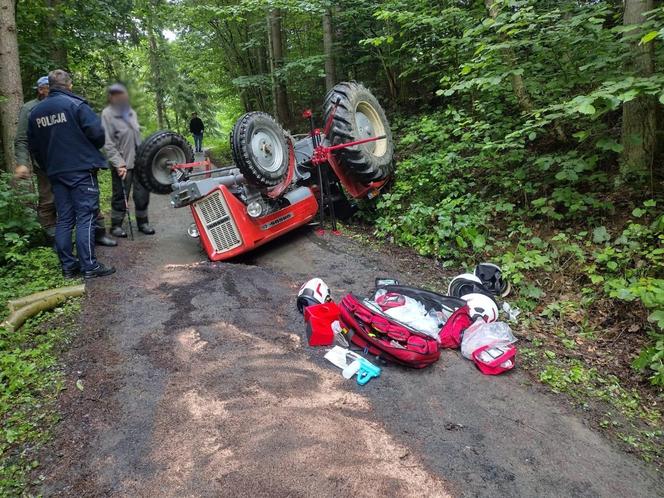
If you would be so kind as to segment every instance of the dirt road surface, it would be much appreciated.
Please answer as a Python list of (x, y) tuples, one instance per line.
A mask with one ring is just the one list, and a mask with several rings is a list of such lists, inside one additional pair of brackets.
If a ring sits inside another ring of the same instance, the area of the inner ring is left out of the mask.
[[(341, 378), (340, 371), (323, 360), (324, 349), (310, 349), (303, 338), (304, 328), (293, 302), (299, 284), (313, 276), (323, 277), (337, 297), (349, 291), (366, 293), (377, 276), (397, 276), (403, 283), (420, 284), (441, 277), (426, 260), (378, 252), (344, 237), (320, 236), (305, 228), (234, 263), (208, 263), (197, 242), (185, 234), (191, 220), (188, 209), (170, 210), (166, 198), (153, 198), (151, 216), (158, 235), (122, 241), (119, 248), (100, 250), (101, 260), (118, 266), (118, 274), (90, 283), (81, 318), (81, 331), (66, 358), (67, 388), (61, 399), (62, 419), (42, 467), (35, 472), (44, 482), (38, 490), (49, 496), (210, 497), (214, 496), (281, 497), (337, 496), (518, 496), (641, 497), (662, 495), (664, 483), (660, 475), (592, 430), (575, 410), (530, 382), (518, 369), (502, 377), (485, 377), (455, 352), (445, 352), (437, 364), (420, 372), (387, 365), (381, 377), (362, 387)], [(74, 387), (78, 378), (83, 381), (83, 391)]]

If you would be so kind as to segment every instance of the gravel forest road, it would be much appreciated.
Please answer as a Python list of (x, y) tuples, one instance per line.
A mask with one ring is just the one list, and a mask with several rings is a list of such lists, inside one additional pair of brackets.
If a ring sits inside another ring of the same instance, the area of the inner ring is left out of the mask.
[[(380, 378), (363, 387), (342, 378), (339, 371), (323, 359), (324, 350), (307, 347), (301, 315), (295, 310), (294, 297), (300, 283), (314, 276), (324, 278), (337, 298), (350, 290), (361, 294), (369, 290), (376, 276), (395, 276), (405, 283), (419, 285), (440, 277), (425, 259), (369, 248), (343, 236), (319, 236), (304, 228), (234, 263), (209, 263), (186, 229), (191, 221), (188, 209), (171, 210), (166, 197), (153, 197), (151, 212), (157, 235), (121, 241), (120, 248), (99, 250), (102, 261), (117, 265), (117, 274), (90, 283), (80, 319), (80, 332), (66, 355), (67, 387), (61, 398), (62, 419), (40, 469), (42, 484), (36, 491), (48, 496), (88, 496), (174, 497), (193, 496), (300, 497), (317, 496), (405, 496), (642, 497), (663, 495), (664, 480), (655, 470), (620, 449), (591, 428), (578, 411), (530, 381), (519, 369), (500, 377), (483, 376), (456, 352), (446, 351), (435, 366), (419, 371), (386, 365)], [(74, 386), (78, 378), (84, 383), (82, 392)]]

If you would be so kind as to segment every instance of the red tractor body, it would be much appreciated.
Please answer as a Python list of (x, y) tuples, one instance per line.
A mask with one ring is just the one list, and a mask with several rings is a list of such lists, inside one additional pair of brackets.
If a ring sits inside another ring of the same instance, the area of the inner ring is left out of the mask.
[(268, 114), (260, 112), (245, 113), (236, 123), (231, 134), (232, 166), (214, 168), (209, 159), (196, 162), (190, 146), (183, 136), (167, 131), (156, 132), (145, 140), (137, 150), (136, 169), (139, 180), (153, 193), (170, 194), (172, 206), (176, 208), (189, 206), (194, 219), (188, 234), (198, 238), (211, 261), (227, 260), (251, 250), (314, 220), (318, 216), (321, 229), (328, 212), (334, 231), (337, 217), (349, 218), (355, 210), (354, 199), (375, 197), (391, 176), (393, 169), (393, 145), (388, 121), (375, 97), (358, 82), (346, 82), (335, 86), (327, 95), (324, 106), (325, 130), (315, 128), (311, 110), (302, 115), (309, 120), (310, 132), (297, 138), (291, 136)]
[(232, 258), (251, 250), (311, 221), (316, 217), (319, 207), (314, 193), (307, 187), (297, 188), (297, 198), (292, 195), (293, 201), (290, 205), (262, 217), (253, 218), (248, 215), (246, 205), (236, 198), (225, 185), (221, 185), (202, 199), (191, 204), (192, 213), (202, 245), (210, 260), (219, 261)]

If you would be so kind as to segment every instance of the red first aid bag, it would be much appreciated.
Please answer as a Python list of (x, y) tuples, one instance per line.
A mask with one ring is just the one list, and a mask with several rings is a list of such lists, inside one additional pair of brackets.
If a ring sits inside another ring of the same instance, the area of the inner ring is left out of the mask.
[[(341, 321), (349, 331), (349, 339), (355, 344), (384, 359), (415, 368), (423, 368), (437, 361), (440, 356), (440, 348), (459, 348), (464, 330), (472, 323), (465, 300), (449, 296), (445, 296), (425, 289), (393, 283), (378, 285), (374, 297), (378, 295), (378, 289), (385, 292), (375, 298), (377, 303), (373, 306), (349, 293), (340, 303)], [(403, 296), (413, 299), (422, 304), (425, 310), (431, 310), (448, 317), (441, 329), (437, 333), (437, 339), (385, 314), (391, 309), (403, 304)]]
[(488, 375), (498, 375), (515, 367), (515, 361), (516, 349), (514, 345), (511, 344), (507, 345), (485, 345), (474, 351), (472, 355), (474, 363), (483, 374)]
[(340, 306), (340, 316), (342, 324), (349, 330), (348, 336), (351, 341), (371, 354), (396, 363), (414, 368), (423, 368), (437, 361), (440, 355), (437, 341), (429, 336), (417, 332), (403, 325), (396, 323), (376, 310), (369, 307), (353, 295), (349, 294), (342, 299)]
[(433, 309), (439, 311), (444, 311), (451, 314), (439, 332), (439, 348), (456, 349), (460, 347), (462, 336), (466, 328), (470, 326), (472, 322), (466, 302), (462, 299), (450, 296), (445, 296), (425, 289), (397, 284), (380, 285), (377, 289), (385, 289), (388, 302), (395, 300), (395, 298), (389, 299), (393, 295), (402, 295), (410, 297), (420, 302), (428, 309)]

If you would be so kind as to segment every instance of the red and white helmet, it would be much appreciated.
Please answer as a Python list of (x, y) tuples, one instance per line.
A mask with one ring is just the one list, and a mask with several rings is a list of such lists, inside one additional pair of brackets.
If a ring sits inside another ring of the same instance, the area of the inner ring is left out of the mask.
[(299, 291), (297, 298), (297, 309), (302, 313), (307, 306), (318, 304), (322, 304), (331, 301), (331, 297), (329, 287), (319, 278), (314, 278), (303, 284)]
[(494, 300), (487, 295), (479, 293), (471, 293), (460, 297), (466, 302), (469, 309), (469, 313), (473, 321), (481, 317), (487, 323), (496, 321), (498, 318), (498, 308)]

